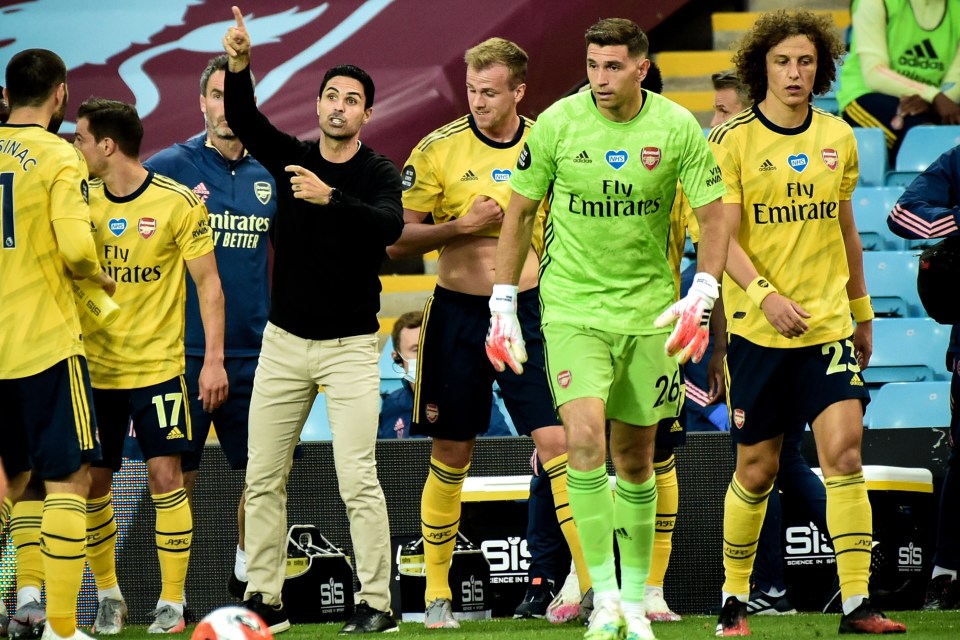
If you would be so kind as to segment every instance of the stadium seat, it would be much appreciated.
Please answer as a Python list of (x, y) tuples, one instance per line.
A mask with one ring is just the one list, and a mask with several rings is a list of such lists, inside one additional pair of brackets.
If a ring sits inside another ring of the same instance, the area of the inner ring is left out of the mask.
[(889, 169), (888, 154), (883, 132), (878, 128), (868, 128), (854, 127), (853, 129), (857, 144), (859, 161), (859, 184), (867, 186), (883, 186), (885, 182), (885, 177)]
[(887, 216), (904, 190), (899, 187), (889, 186), (872, 187), (866, 186), (858, 186), (853, 193), (852, 202), (856, 225), (860, 236), (864, 251), (880, 251), (901, 250), (906, 248), (906, 241), (892, 233), (886, 223)]
[(887, 174), (885, 181), (886, 185), (898, 185), (906, 187), (937, 158), (943, 153), (960, 144), (960, 125), (928, 125), (914, 127), (908, 131), (898, 152), (894, 169)]
[(918, 261), (915, 253), (910, 251), (869, 251), (863, 253), (863, 262), (867, 289), (871, 297), (876, 315), (884, 317), (922, 317), (926, 315), (919, 298), (916, 285)]
[(949, 327), (939, 324), (930, 318), (877, 318), (873, 323), (873, 354), (868, 367), (861, 372), (867, 385), (882, 385), (892, 382), (911, 382), (945, 380), (948, 376), (945, 366), (945, 354), (949, 339)]
[(328, 417), (325, 393), (321, 392), (317, 396), (310, 413), (305, 423), (301, 433), (301, 441), (326, 441), (333, 440)]
[(865, 418), (865, 426), (875, 429), (917, 427), (941, 427), (948, 426), (950, 422), (950, 381), (931, 381), (929, 382), (907, 382), (886, 384), (880, 387), (868, 408)]

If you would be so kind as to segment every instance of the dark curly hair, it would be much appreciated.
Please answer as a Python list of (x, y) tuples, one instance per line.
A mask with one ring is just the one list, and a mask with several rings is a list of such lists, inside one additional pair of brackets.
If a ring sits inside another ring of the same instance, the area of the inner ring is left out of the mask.
[(821, 95), (829, 89), (836, 76), (836, 70), (846, 50), (829, 16), (815, 14), (805, 10), (791, 12), (779, 10), (761, 15), (751, 29), (744, 37), (733, 59), (740, 81), (748, 87), (750, 96), (754, 102), (760, 102), (766, 97), (767, 89), (766, 56), (770, 49), (791, 36), (806, 35), (814, 45), (817, 52), (817, 69), (812, 91), (813, 95)]

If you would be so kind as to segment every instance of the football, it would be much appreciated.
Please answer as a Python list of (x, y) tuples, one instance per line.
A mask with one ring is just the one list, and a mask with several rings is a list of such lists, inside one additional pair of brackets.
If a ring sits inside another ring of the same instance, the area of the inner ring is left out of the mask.
[(264, 621), (254, 612), (246, 608), (235, 606), (229, 606), (214, 610), (201, 620), (192, 633), (191, 640), (272, 640), (273, 636)]

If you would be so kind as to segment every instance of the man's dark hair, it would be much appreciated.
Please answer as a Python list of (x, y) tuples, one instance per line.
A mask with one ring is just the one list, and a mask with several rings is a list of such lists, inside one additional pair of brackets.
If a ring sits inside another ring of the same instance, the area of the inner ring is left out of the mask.
[(740, 80), (735, 70), (725, 70), (711, 75), (712, 84), (715, 91), (726, 89), (733, 89), (740, 104), (747, 106), (753, 102), (746, 86)]
[(364, 109), (370, 108), (374, 105), (375, 89), (374, 84), (372, 79), (366, 71), (354, 65), (338, 65), (327, 70), (323, 77), (320, 90), (318, 96), (322, 96), (326, 88), (329, 81), (334, 77), (340, 76), (352, 78), (360, 82), (363, 88), (365, 101)]
[(802, 9), (792, 13), (782, 9), (761, 15), (743, 39), (733, 59), (740, 80), (748, 87), (750, 97), (755, 103), (765, 99), (767, 90), (766, 56), (770, 49), (793, 36), (807, 36), (814, 45), (817, 53), (817, 68), (811, 95), (819, 95), (828, 91), (836, 76), (836, 68), (846, 51), (829, 16), (816, 14)]
[(403, 329), (414, 329), (422, 326), (423, 317), (423, 313), (419, 310), (407, 312), (398, 317), (394, 324), (391, 332), (391, 336), (393, 343), (393, 349), (399, 353), (400, 343), (400, 334)]
[[(200, 82), (201, 96), (205, 96), (207, 91), (207, 86), (210, 78), (216, 71), (228, 71), (228, 59), (226, 54), (221, 54), (209, 60), (201, 75)], [(250, 73), (251, 79), (251, 84), (255, 87), (256, 81), (251, 69)]]
[(95, 97), (91, 97), (83, 102), (79, 108), (77, 118), (87, 118), (89, 131), (97, 142), (110, 137), (125, 156), (138, 159), (143, 135), (143, 126), (135, 107), (125, 102)]
[(0, 123), (6, 122), (9, 116), (10, 112), (9, 107), (3, 97), (3, 90), (4, 86), (0, 85)]
[(609, 18), (601, 20), (587, 29), (585, 39), (587, 45), (609, 46), (626, 45), (630, 57), (646, 56), (649, 50), (649, 43), (646, 35), (637, 24), (630, 20), (621, 18)]
[(5, 82), (9, 99), (9, 109), (23, 107), (38, 107), (45, 102), (59, 85), (66, 82), (66, 67), (62, 59), (54, 52), (44, 49), (27, 49), (14, 55), (7, 64)]

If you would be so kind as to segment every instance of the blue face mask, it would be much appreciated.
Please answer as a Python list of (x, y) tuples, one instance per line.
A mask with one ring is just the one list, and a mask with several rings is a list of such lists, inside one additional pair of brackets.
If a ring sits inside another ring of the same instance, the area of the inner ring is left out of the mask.
[(411, 384), (416, 384), (417, 359), (416, 357), (406, 358), (399, 356), (403, 359), (405, 366), (405, 370), (402, 378), (406, 380)]

